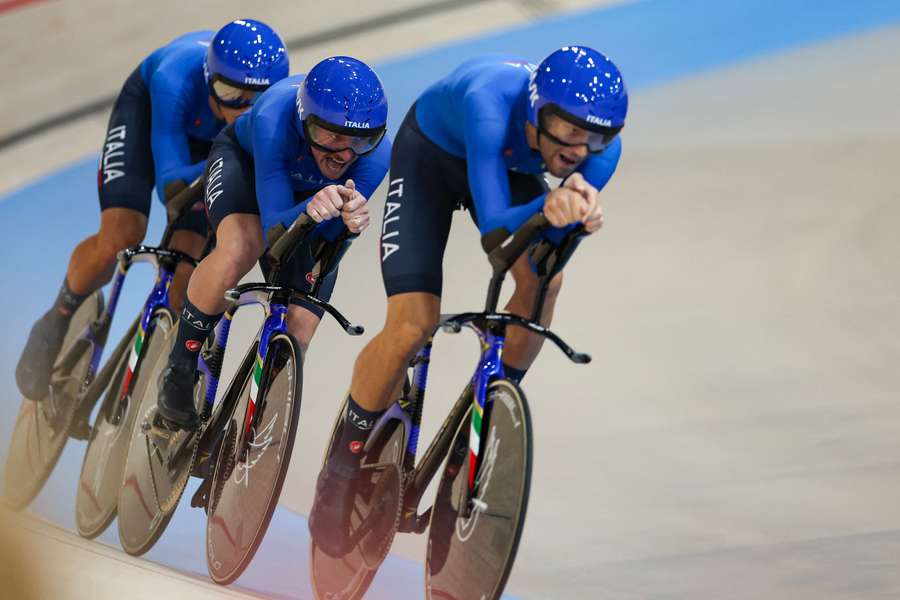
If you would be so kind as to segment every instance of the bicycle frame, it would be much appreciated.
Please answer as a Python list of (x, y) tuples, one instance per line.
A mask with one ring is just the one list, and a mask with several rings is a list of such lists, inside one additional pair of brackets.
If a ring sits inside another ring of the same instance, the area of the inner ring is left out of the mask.
[[(110, 300), (101, 317), (88, 325), (79, 338), (92, 345), (91, 360), (79, 394), (79, 406), (75, 414), (75, 421), (82, 420), (86, 422), (96, 402), (112, 376), (122, 352), (128, 351), (128, 342), (137, 332), (137, 338), (132, 346), (126, 376), (119, 401), (123, 400), (129, 390), (134, 371), (140, 356), (152, 314), (161, 307), (171, 308), (168, 292), (177, 264), (184, 261), (196, 267), (197, 261), (182, 252), (167, 249), (174, 232), (174, 222), (191, 206), (202, 189), (202, 175), (167, 204), (167, 216), (168, 222), (159, 247), (141, 245), (118, 252), (116, 271), (110, 292)], [(101, 359), (126, 275), (131, 266), (137, 262), (150, 262), (157, 270), (156, 282), (143, 307), (142, 311), (108, 359), (102, 371), (98, 374)]]
[[(392, 421), (399, 421), (405, 425), (405, 451), (402, 463), (406, 484), (399, 531), (422, 533), (427, 527), (431, 509), (420, 515), (418, 509), (422, 496), (443, 462), (471, 405), (471, 417), (469, 427), (468, 471), (466, 504), (476, 493), (479, 460), (482, 450), (482, 435), (491, 409), (486, 390), (492, 382), (505, 377), (502, 360), (507, 325), (519, 326), (550, 340), (572, 361), (581, 364), (590, 363), (590, 356), (575, 351), (558, 336), (538, 322), (550, 282), (563, 268), (584, 235), (581, 229), (572, 230), (558, 245), (542, 242), (534, 246), (531, 254), (539, 279), (539, 287), (532, 317), (527, 319), (517, 315), (496, 312), (500, 289), (506, 273), (518, 257), (531, 245), (535, 235), (547, 223), (540, 214), (540, 219), (534, 218), (520, 229), (509, 243), (497, 246), (488, 256), (495, 270), (489, 286), (485, 312), (444, 315), (432, 335), (410, 364), (413, 374), (409, 394), (392, 405), (376, 423), (364, 449), (370, 451), (383, 429)], [(469, 384), (457, 400), (420, 462), (416, 465), (416, 455), (434, 333), (441, 329), (450, 333), (460, 332), (464, 326), (472, 330), (478, 335), (481, 348), (480, 357)]]
[[(231, 304), (216, 327), (214, 336), (215, 346), (206, 360), (201, 352), (199, 368), (208, 380), (204, 407), (203, 420), (208, 421), (211, 417), (216, 394), (219, 385), (224, 355), (233, 316), (240, 307), (256, 304), (264, 309), (265, 319), (256, 336), (257, 347), (253, 365), (249, 404), (242, 432), (245, 440), (252, 426), (270, 341), (273, 336), (287, 332), (286, 319), (289, 305), (303, 302), (314, 305), (334, 317), (349, 335), (361, 335), (364, 331), (362, 327), (352, 324), (336, 309), (316, 296), (319, 288), (318, 280), (312, 291), (306, 292), (287, 287), (255, 283), (245, 284), (226, 292), (226, 298)], [(210, 447), (211, 437), (215, 437), (221, 430), (221, 426), (205, 426), (200, 444), (202, 448)], [(230, 412), (224, 409), (220, 414)]]

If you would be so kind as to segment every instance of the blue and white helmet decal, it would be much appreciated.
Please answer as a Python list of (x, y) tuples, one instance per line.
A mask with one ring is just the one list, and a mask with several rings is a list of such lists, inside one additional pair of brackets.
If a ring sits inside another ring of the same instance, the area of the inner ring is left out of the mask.
[(208, 82), (216, 75), (238, 86), (253, 88), (265, 88), (287, 77), (289, 73), (289, 61), (285, 44), (279, 35), (265, 23), (251, 19), (239, 19), (227, 24), (217, 32), (209, 46), (204, 63), (204, 74)]
[(336, 56), (325, 59), (314, 66), (305, 77), (297, 92), (296, 103), (296, 115), (299, 122), (312, 115), (323, 121), (341, 128), (357, 129), (364, 133), (386, 127), (388, 109), (386, 96), (381, 81), (372, 69), (360, 60), (346, 56)]
[(554, 104), (565, 113), (589, 124), (609, 128), (620, 128), (624, 126), (628, 105), (628, 93), (619, 70), (613, 62), (602, 53), (585, 46), (566, 46), (550, 54), (531, 72), (528, 85), (528, 120), (537, 128), (540, 109), (549, 104)]

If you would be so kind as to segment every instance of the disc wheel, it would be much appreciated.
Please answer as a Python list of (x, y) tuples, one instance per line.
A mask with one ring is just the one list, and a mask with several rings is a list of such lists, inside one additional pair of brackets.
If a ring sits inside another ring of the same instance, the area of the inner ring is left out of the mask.
[[(310, 557), (311, 581), (317, 600), (327, 600), (338, 598), (345, 600), (357, 600), (363, 597), (382, 562), (388, 553), (398, 526), (402, 501), (402, 484), (401, 467), (405, 449), (405, 424), (392, 420), (380, 433), (369, 452), (362, 458), (361, 479), (351, 515), (351, 538), (354, 542), (351, 551), (341, 558), (333, 558), (318, 548), (311, 538)], [(327, 457), (340, 435), (346, 409), (346, 401), (334, 427)]]
[(56, 464), (68, 438), (68, 430), (78, 405), (77, 399), (81, 391), (90, 366), (93, 344), (82, 337), (87, 326), (100, 317), (103, 310), (103, 296), (98, 290), (90, 295), (73, 315), (51, 378), (50, 389), (46, 398), (37, 401), (23, 397), (11, 437), (4, 474), (4, 499), (10, 508), (17, 510), (26, 507), (39, 493)]
[(121, 545), (126, 552), (133, 555), (140, 555), (148, 551), (162, 535), (185, 488), (197, 456), (197, 431), (170, 431), (157, 425), (156, 418), (158, 393), (157, 380), (165, 366), (176, 337), (177, 328), (171, 325), (175, 320), (169, 312), (169, 319), (158, 321), (156, 329), (147, 346), (141, 368), (133, 385), (132, 401), (137, 407), (118, 497), (118, 532)]
[(468, 462), (471, 417), (465, 419), (456, 437), (438, 487), (429, 532), (426, 562), (426, 598), (436, 600), (451, 598), (462, 600), (495, 600), (500, 598), (514, 561), (525, 518), (529, 491), (532, 460), (532, 437), (530, 417), (522, 391), (508, 379), (492, 382), (488, 388), (479, 467), (476, 474), (474, 498), (467, 500)]
[(207, 564), (210, 576), (217, 583), (226, 585), (238, 578), (253, 558), (265, 534), (278, 501), (288, 470), (300, 412), (302, 385), (301, 349), (295, 339), (287, 333), (273, 336), (266, 354), (266, 365), (262, 370), (258, 396), (250, 416), (253, 369), (248, 369), (242, 373), (244, 380), (220, 446), (211, 488), (206, 533)]
[(147, 354), (140, 355), (142, 347), (150, 345), (155, 330), (171, 331), (173, 315), (167, 310), (161, 310), (153, 314), (145, 333), (138, 329), (116, 366), (116, 370), (92, 429), (83, 461), (76, 496), (76, 528), (81, 536), (91, 539), (103, 532), (115, 518), (116, 514), (124, 467), (137, 411), (137, 403), (133, 401), (134, 389), (129, 394), (130, 381), (137, 383), (136, 375)]

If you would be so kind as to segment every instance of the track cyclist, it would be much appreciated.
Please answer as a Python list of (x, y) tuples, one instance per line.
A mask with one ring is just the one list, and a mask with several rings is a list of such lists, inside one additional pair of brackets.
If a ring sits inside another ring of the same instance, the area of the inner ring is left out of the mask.
[[(225, 310), (224, 293), (252, 268), (267, 247), (263, 234), (280, 225), (287, 228), (304, 211), (318, 223), (323, 223), (297, 250), (281, 273), (282, 283), (303, 290), (311, 290), (313, 260), (311, 249), (317, 234), (332, 240), (346, 228), (356, 235), (369, 225), (368, 199), (382, 181), (388, 169), (391, 144), (386, 138), (387, 102), (381, 82), (372, 69), (357, 59), (338, 55), (316, 64), (306, 76), (291, 76), (263, 94), (250, 112), (240, 117), (216, 138), (208, 160), (205, 203), (218, 241), (215, 249), (198, 265), (189, 282), (176, 341), (160, 380), (159, 413), (172, 427), (195, 428), (199, 418), (193, 400), (198, 354), (207, 335)], [(305, 352), (323, 313), (313, 306), (291, 306), (286, 324)], [(319, 298), (329, 300), (337, 275), (334, 270), (321, 285)]]
[[(617, 67), (601, 52), (582, 46), (567, 46), (552, 53), (536, 67), (522, 60), (487, 57), (467, 61), (446, 77), (427, 89), (409, 111), (394, 141), (381, 244), (382, 273), (388, 299), (385, 328), (370, 341), (356, 359), (341, 439), (320, 472), (309, 527), (317, 546), (336, 558), (349, 552), (349, 520), (363, 447), (373, 424), (399, 394), (409, 361), (432, 333), (439, 320), (443, 255), (454, 209), (468, 208), (481, 231), (484, 248), (492, 247), (541, 210), (554, 227), (547, 236), (559, 242), (568, 227), (581, 223), (587, 232), (597, 231), (603, 223), (598, 194), (614, 173), (622, 150), (619, 136), (627, 111), (627, 92)], [(503, 355), (505, 375), (519, 383), (539, 352), (543, 338), (519, 328), (510, 329)], [(512, 267), (516, 288), (505, 310), (527, 318), (532, 313), (538, 282), (525, 254)], [(541, 317), (541, 324), (549, 326), (562, 275), (552, 281)], [(543, 173), (564, 179), (561, 186), (550, 191)]]
[[(276, 32), (262, 22), (246, 19), (228, 23), (217, 32), (201, 31), (183, 35), (149, 55), (127, 79), (112, 109), (98, 171), (98, 187), (101, 212), (99, 231), (81, 242), (72, 254), (62, 286), (52, 307), (34, 325), (16, 369), (16, 381), (21, 392), (28, 398), (41, 399), (47, 394), (52, 368), (59, 353), (70, 319), (86, 297), (112, 279), (118, 252), (141, 242), (146, 232), (153, 187), (164, 201), (201, 174), (212, 141), (221, 130), (248, 109), (261, 92), (290, 73), (285, 45)], [(178, 223), (170, 247), (198, 258), (204, 246), (208, 227), (201, 203)], [(177, 269), (170, 294), (174, 305), (179, 306), (192, 268), (183, 261)]]

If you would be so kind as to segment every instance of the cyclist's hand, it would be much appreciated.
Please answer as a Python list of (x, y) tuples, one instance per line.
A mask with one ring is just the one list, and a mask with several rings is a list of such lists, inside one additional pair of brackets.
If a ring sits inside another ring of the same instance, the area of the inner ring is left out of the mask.
[(307, 205), (306, 211), (312, 219), (318, 223), (337, 217), (341, 215), (341, 210), (344, 204), (344, 198), (339, 189), (342, 186), (330, 185), (317, 192)]
[(352, 234), (359, 234), (368, 226), (370, 221), (368, 204), (364, 196), (356, 190), (355, 183), (352, 179), (348, 179), (343, 187), (338, 185), (345, 200), (341, 213), (345, 225)]
[(575, 172), (570, 175), (562, 186), (571, 189), (579, 193), (587, 202), (585, 210), (580, 219), (588, 233), (593, 233), (602, 227), (603, 221), (602, 208), (599, 203), (599, 191), (584, 178), (581, 173)]
[(544, 215), (553, 227), (562, 227), (579, 222), (584, 218), (588, 208), (588, 201), (578, 192), (568, 187), (560, 187), (550, 191), (546, 197), (543, 209)]

